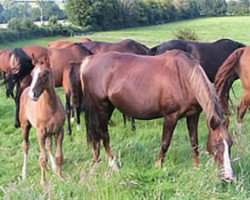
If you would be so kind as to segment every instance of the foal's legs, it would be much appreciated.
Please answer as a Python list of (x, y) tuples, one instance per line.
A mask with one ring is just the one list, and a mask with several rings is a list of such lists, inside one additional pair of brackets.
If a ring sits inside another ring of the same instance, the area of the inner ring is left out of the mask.
[(82, 106), (78, 106), (76, 109), (77, 123), (77, 129), (79, 132), (81, 128), (80, 121), (81, 107)]
[(37, 135), (39, 143), (40, 149), (40, 154), (39, 159), (41, 170), (41, 179), (40, 183), (43, 185), (46, 181), (45, 177), (46, 167), (46, 163), (47, 159), (45, 150), (45, 146), (46, 134), (45, 130), (37, 130)]
[(191, 117), (187, 117), (187, 124), (189, 132), (190, 140), (192, 148), (192, 155), (193, 159), (194, 167), (198, 167), (199, 163), (199, 159), (198, 142), (198, 134), (197, 129), (199, 117), (200, 114), (198, 114)]
[(50, 157), (51, 167), (54, 172), (56, 172), (57, 168), (55, 162), (55, 160), (53, 156), (52, 145), (52, 135), (49, 135), (46, 139), (46, 150), (48, 151), (49, 159)]
[(31, 126), (29, 122), (27, 121), (23, 124), (22, 125), (22, 132), (23, 142), (22, 146), (24, 154), (24, 158), (22, 172), (22, 178), (25, 179), (27, 178), (27, 169), (28, 159), (29, 143), (30, 145), (29, 138), (29, 133)]
[(167, 151), (169, 147), (172, 137), (177, 121), (175, 117), (173, 118), (172, 118), (169, 116), (164, 118), (163, 132), (162, 136), (161, 149), (158, 159), (156, 162), (155, 166), (158, 168), (161, 168), (164, 160), (165, 154)]
[(67, 93), (65, 96), (66, 100), (65, 106), (66, 106), (67, 119), (68, 123), (68, 132), (70, 136), (72, 134), (71, 123), (70, 119), (71, 117), (71, 108), (70, 101), (70, 97)]
[(62, 178), (62, 165), (63, 159), (62, 144), (64, 136), (64, 129), (62, 128), (63, 129), (59, 132), (58, 133), (56, 136), (56, 162), (58, 170), (58, 176)]
[(239, 107), (238, 108), (238, 113), (237, 117), (238, 127), (239, 132), (241, 132), (241, 130), (243, 119), (247, 109), (250, 105), (250, 92), (249, 94), (248, 90), (245, 89), (244, 91), (244, 95), (242, 99)]

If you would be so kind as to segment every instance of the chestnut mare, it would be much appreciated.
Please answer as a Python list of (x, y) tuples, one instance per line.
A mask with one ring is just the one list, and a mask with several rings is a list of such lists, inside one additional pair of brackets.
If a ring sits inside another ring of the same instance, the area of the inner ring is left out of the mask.
[[(217, 91), (220, 103), (221, 104), (224, 111), (228, 116), (229, 114), (228, 102), (229, 100), (229, 92), (231, 87), (233, 83), (239, 75), (240, 80), (241, 80), (244, 91), (244, 95), (238, 108), (237, 118), (238, 126), (239, 131), (241, 131), (242, 122), (247, 109), (250, 105), (250, 67), (249, 69), (250, 61), (250, 47), (244, 47), (246, 48), (241, 48), (234, 51), (223, 64), (220, 68), (217, 74), (215, 81), (215, 87)], [(227, 125), (229, 124), (229, 120), (227, 117)]]
[[(32, 82), (30, 87), (25, 88), (21, 96), (20, 101), (20, 111), (19, 116), (22, 129), (24, 159), (22, 173), (23, 180), (27, 177), (27, 164), (28, 160), (29, 140), (29, 131), (32, 126), (36, 128), (40, 149), (40, 156), (39, 158), (41, 170), (41, 183), (42, 185), (45, 181), (46, 161), (47, 163), (45, 148), (48, 152), (51, 163), (53, 171), (57, 171), (59, 177), (62, 177), (62, 164), (63, 160), (62, 145), (64, 134), (64, 124), (66, 116), (64, 108), (60, 99), (56, 93), (54, 86), (53, 74), (50, 67), (50, 63), (48, 57), (41, 57), (38, 61), (34, 58), (33, 62), (35, 66), (32, 72), (33, 76)], [(54, 135), (56, 139), (56, 165), (54, 158), (52, 154), (52, 136)]]
[(49, 44), (48, 47), (55, 48), (63, 48), (71, 46), (73, 44), (79, 43), (79, 44), (87, 42), (88, 42), (92, 41), (88, 38), (81, 38), (81, 41), (79, 42), (63, 41), (61, 40), (55, 41)]
[[(80, 62), (84, 57), (93, 54), (89, 50), (82, 46), (78, 44), (73, 44), (67, 48), (59, 48), (61, 49), (53, 48), (49, 48), (38, 46), (29, 46), (22, 48), (18, 48), (14, 50), (11, 59), (10, 65), (13, 70), (17, 72), (12, 75), (12, 81), (17, 82), (23, 79), (23, 77), (31, 77), (30, 73), (34, 66), (31, 61), (31, 55), (34, 54), (35, 58), (39, 58), (45, 55), (49, 57), (56, 87), (63, 87), (64, 92), (66, 99), (66, 106), (68, 125), (68, 131), (70, 135), (72, 132), (70, 121), (71, 111), (71, 101), (73, 89), (70, 87), (71, 83), (69, 82), (70, 78), (69, 79), (71, 68), (71, 61)], [(81, 108), (75, 108), (77, 112), (77, 126), (79, 130), (80, 124), (80, 116)], [(30, 86), (28, 84), (23, 86), (20, 90), (22, 91), (25, 87)]]
[(178, 49), (182, 50), (191, 54), (197, 59), (207, 75), (210, 80), (210, 81), (214, 82), (215, 77), (217, 72), (219, 68), (222, 64), (233, 51), (237, 49), (245, 46), (245, 45), (229, 39), (221, 39), (211, 43), (206, 43), (194, 42), (179, 40), (172, 40), (152, 48), (148, 51), (148, 55), (159, 55), (169, 50)]
[[(93, 52), (94, 54), (99, 53), (106, 53), (104, 52), (114, 51), (124, 53), (130, 53), (140, 55), (146, 55), (149, 49), (149, 48), (142, 44), (135, 41), (131, 39), (126, 39), (122, 41), (117, 43), (102, 42), (98, 41), (94, 41), (83, 43), (83, 47), (84, 46)], [(136, 129), (135, 122), (133, 118), (128, 118), (130, 121), (131, 119), (131, 127), (132, 131), (135, 131)], [(126, 121), (127, 117), (123, 113), (123, 120), (125, 127), (126, 125)]]
[(192, 149), (192, 156), (194, 161), (194, 165), (198, 167), (199, 161), (197, 128), (200, 111), (203, 109), (206, 115), (209, 132), (207, 150), (214, 158), (221, 172), (222, 178), (228, 182), (234, 179), (230, 161), (230, 150), (232, 143), (231, 137), (223, 123), (223, 114), (213, 87), (200, 66), (189, 54), (179, 50), (174, 50), (161, 55), (152, 57), (112, 52), (94, 55), (84, 59), (81, 66), (81, 82), (86, 96), (85, 115), (88, 142), (92, 144), (95, 162), (99, 162), (100, 158), (100, 141), (102, 140), (108, 157), (110, 166), (117, 170), (115, 159), (111, 151), (109, 142), (108, 123), (115, 107), (127, 115), (136, 119), (149, 120), (164, 117), (164, 123), (160, 154), (156, 164), (157, 167), (161, 167), (166, 153), (169, 147), (174, 130), (178, 120), (183, 117), (187, 117), (187, 124), (189, 132)]

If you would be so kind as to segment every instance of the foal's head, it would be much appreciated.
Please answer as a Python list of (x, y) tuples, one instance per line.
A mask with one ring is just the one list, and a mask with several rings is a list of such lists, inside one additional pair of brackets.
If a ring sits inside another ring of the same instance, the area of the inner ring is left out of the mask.
[(35, 67), (34, 68), (31, 74), (32, 74), (33, 79), (32, 80), (29, 93), (29, 97), (35, 101), (37, 101), (43, 92), (44, 91), (52, 87), (53, 86), (52, 71), (51, 71), (49, 58), (46, 56), (42, 56), (41, 58), (37, 59), (34, 57), (34, 54), (32, 54), (32, 62)]
[(221, 176), (222, 179), (227, 182), (230, 182), (234, 180), (233, 169), (232, 171), (230, 160), (230, 153), (231, 147), (233, 143), (231, 136), (228, 132), (227, 128), (224, 126), (223, 121), (220, 117), (214, 116), (212, 116), (208, 123), (209, 128), (209, 132), (207, 148), (209, 154), (213, 156), (220, 170)]

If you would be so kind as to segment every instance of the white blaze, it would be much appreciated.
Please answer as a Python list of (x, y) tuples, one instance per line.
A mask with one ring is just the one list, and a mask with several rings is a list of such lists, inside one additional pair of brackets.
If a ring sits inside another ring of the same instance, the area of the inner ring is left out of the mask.
[(35, 69), (34, 72), (33, 78), (30, 86), (29, 93), (30, 98), (33, 98), (34, 92), (33, 94), (33, 90), (38, 79), (39, 74), (41, 71), (40, 67), (39, 67)]
[(224, 152), (223, 156), (224, 162), (224, 176), (228, 177), (232, 177), (233, 176), (233, 172), (231, 167), (229, 155), (229, 148), (227, 142), (226, 143), (225, 139), (223, 140), (224, 146)]

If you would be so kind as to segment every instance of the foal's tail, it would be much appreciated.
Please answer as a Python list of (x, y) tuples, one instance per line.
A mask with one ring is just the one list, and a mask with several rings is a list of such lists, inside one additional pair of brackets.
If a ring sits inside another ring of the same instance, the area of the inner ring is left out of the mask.
[(216, 76), (215, 81), (215, 86), (219, 99), (219, 101), (222, 107), (224, 112), (228, 115), (229, 114), (228, 103), (230, 97), (229, 96), (229, 92), (231, 87), (233, 83), (238, 77), (238, 75), (235, 69), (236, 69), (236, 67), (239, 63), (241, 57), (244, 51), (244, 48), (240, 48), (240, 49), (235, 50), (227, 59), (222, 65), (219, 69)]

